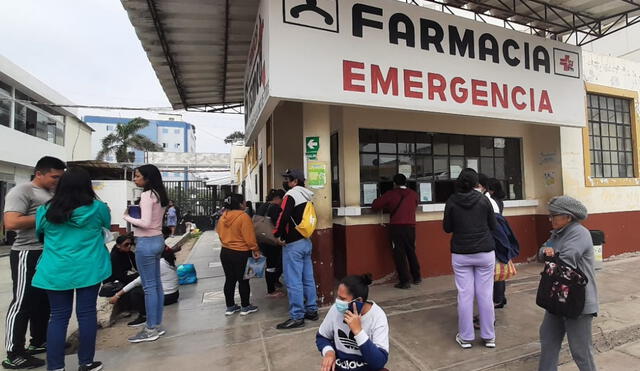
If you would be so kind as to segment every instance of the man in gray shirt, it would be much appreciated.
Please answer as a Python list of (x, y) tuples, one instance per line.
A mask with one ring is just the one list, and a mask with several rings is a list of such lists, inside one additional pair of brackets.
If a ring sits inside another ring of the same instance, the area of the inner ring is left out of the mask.
[[(43, 245), (35, 233), (35, 216), (37, 208), (50, 200), (60, 178), (64, 173), (66, 166), (64, 162), (54, 157), (45, 156), (39, 160), (35, 167), (35, 174), (32, 182), (19, 185), (10, 190), (5, 199), (4, 222), (6, 229), (16, 231), (17, 236), (11, 250), (10, 261), (13, 286), (13, 299), (7, 312), (5, 342), (7, 357), (2, 363), (3, 367), (9, 369), (22, 369), (40, 367), (46, 363), (42, 360), (32, 356), (35, 354), (46, 352), (46, 336), (49, 317), (49, 306), (46, 291), (32, 287), (31, 283), (39, 257), (42, 253)], [(31, 335), (30, 346), (25, 350), (25, 339), (28, 326)]]

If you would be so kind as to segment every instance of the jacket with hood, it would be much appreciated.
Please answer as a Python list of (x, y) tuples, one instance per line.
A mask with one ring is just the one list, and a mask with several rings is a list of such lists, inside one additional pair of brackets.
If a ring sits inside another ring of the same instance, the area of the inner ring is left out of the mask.
[(492, 205), (486, 197), (479, 192), (473, 190), (466, 193), (454, 193), (448, 200), (445, 207), (443, 225), (445, 233), (453, 233), (451, 240), (451, 252), (457, 254), (472, 254), (486, 252), (490, 252), (495, 250), (495, 243), (491, 231), (497, 229), (497, 224)]
[(276, 237), (284, 240), (287, 244), (295, 242), (304, 238), (295, 228), (302, 220), (303, 215), (307, 202), (311, 202), (313, 196), (313, 192), (301, 186), (296, 186), (286, 193), (281, 205), (282, 211), (275, 226), (274, 235)]
[(380, 197), (375, 200), (372, 205), (372, 210), (384, 210), (390, 212), (390, 224), (395, 225), (416, 225), (416, 209), (418, 205), (418, 194), (413, 190), (403, 186), (404, 187), (395, 188), (386, 192)]
[(239, 210), (226, 210), (220, 218), (217, 224), (216, 229), (223, 247), (229, 249), (239, 251), (243, 251), (258, 250), (255, 231), (251, 217), (245, 211)]
[(43, 253), (37, 265), (35, 275), (32, 281), (32, 286), (44, 289), (60, 291), (88, 287), (98, 284), (110, 276), (112, 271), (110, 256), (104, 242), (103, 228), (110, 228), (111, 219), (109, 210), (105, 203), (95, 199), (91, 204), (74, 209), (69, 220), (61, 224), (51, 223), (45, 216), (50, 205), (40, 206), (36, 213), (36, 236), (44, 236), (44, 246)]

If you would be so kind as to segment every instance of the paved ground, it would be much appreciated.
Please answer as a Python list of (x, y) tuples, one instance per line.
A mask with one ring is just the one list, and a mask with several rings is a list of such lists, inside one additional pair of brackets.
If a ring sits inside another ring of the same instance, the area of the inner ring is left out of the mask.
[[(196, 265), (200, 279), (197, 285), (181, 287), (181, 302), (166, 309), (164, 321), (169, 333), (158, 342), (98, 350), (96, 359), (105, 362), (106, 368), (112, 370), (171, 370), (186, 367), (191, 370), (228, 370), (232, 371), (255, 370), (314, 370), (319, 368), (320, 357), (315, 348), (314, 337), (319, 323), (308, 322), (307, 328), (289, 332), (275, 330), (275, 325), (286, 317), (287, 299), (268, 299), (264, 297), (265, 287), (263, 280), (252, 281), (252, 302), (260, 307), (260, 312), (247, 317), (225, 317), (223, 313), (225, 305), (222, 293), (223, 275), (218, 261), (219, 243), (214, 233), (208, 231), (199, 240), (189, 260)], [(395, 290), (390, 284), (372, 287), (371, 299), (379, 303), (388, 313), (391, 331), (390, 370), (535, 370), (539, 347), (537, 334), (543, 311), (535, 306), (534, 298), (540, 266), (534, 264), (519, 267), (519, 277), (508, 285), (509, 306), (497, 314), (498, 349), (491, 350), (478, 346), (463, 352), (453, 340), (456, 330), (455, 292), (452, 277), (439, 277), (425, 280), (420, 287), (409, 290)], [(636, 269), (640, 256), (605, 263), (605, 269), (598, 273), (602, 310), (594, 328), (600, 370), (640, 370), (640, 342), (640, 301), (640, 270)], [(3, 273), (0, 277), (0, 309), (7, 310), (9, 282), (7, 258), (1, 258), (0, 265)], [(562, 371), (575, 370), (565, 350)], [(68, 369), (76, 363), (75, 356), (68, 356)]]

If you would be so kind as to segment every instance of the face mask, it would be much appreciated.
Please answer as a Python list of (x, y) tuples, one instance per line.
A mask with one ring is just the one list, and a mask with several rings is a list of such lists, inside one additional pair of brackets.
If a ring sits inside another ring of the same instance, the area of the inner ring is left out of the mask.
[(285, 180), (284, 182), (283, 180), (282, 186), (283, 184), (283, 189), (286, 191), (290, 190), (292, 188), (289, 186), (289, 182)]
[(349, 310), (349, 302), (338, 299), (336, 299), (335, 302), (335, 306), (338, 311), (343, 314), (346, 313), (347, 310)]

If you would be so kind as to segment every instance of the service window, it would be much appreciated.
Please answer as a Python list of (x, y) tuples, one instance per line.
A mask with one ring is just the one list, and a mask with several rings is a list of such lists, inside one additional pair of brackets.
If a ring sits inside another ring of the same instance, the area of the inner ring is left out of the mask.
[(408, 178), (408, 186), (418, 192), (421, 203), (444, 203), (454, 191), (454, 182), (463, 168), (471, 168), (501, 181), (508, 199), (522, 199), (521, 140), (516, 138), (473, 136), (438, 133), (361, 129), (359, 133), (360, 159), (361, 205), (371, 205), (374, 199), (393, 187), (392, 177), (399, 172)]

